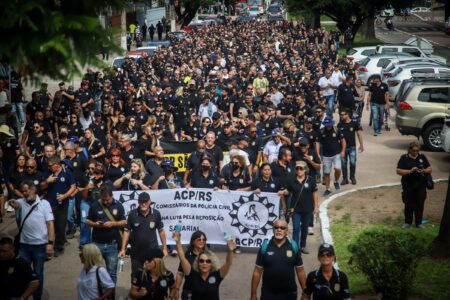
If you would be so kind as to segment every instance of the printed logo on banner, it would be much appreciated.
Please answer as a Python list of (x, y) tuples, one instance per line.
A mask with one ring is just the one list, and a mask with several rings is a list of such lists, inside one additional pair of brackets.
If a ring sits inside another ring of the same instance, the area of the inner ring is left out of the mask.
[(239, 200), (233, 203), (231, 212), (228, 214), (232, 217), (232, 221), (231, 225), (238, 228), (241, 233), (247, 233), (253, 237), (258, 234), (262, 235), (266, 235), (268, 231), (272, 228), (273, 223), (277, 218), (276, 212), (274, 211), (275, 205), (269, 202), (267, 197), (260, 197), (254, 193), (249, 196), (240, 196)]

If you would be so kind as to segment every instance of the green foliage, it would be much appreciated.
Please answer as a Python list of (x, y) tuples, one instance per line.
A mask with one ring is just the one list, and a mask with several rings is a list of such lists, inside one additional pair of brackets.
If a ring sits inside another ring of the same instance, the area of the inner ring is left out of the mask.
[(355, 268), (363, 272), (371, 283), (375, 291), (383, 294), (383, 299), (406, 299), (411, 289), (415, 275), (416, 268), (421, 257), (425, 256), (427, 249), (427, 244), (424, 238), (403, 230), (398, 229), (378, 228), (376, 227), (363, 230), (348, 246), (348, 250), (352, 254), (352, 258)]
[(111, 53), (119, 53), (121, 49), (113, 43), (113, 35), (118, 32), (101, 28), (98, 15), (106, 9), (112, 9), (118, 12), (127, 7), (129, 1), (121, 0), (97, 0), (93, 1), (83, 0), (29, 0), (25, 1), (17, 0), (4, 1), (0, 19), (0, 27), (3, 33), (3, 42), (0, 48), (0, 61), (9, 63), (28, 80), (35, 80), (42, 76), (48, 76), (55, 79), (68, 79), (80, 73), (83, 66), (88, 65), (102, 66), (102, 62), (96, 56), (102, 48)]

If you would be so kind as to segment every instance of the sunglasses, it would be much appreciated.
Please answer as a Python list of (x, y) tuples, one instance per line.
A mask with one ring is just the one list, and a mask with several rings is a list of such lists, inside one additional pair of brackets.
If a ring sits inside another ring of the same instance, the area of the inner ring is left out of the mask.
[(113, 155), (115, 154), (111, 155), (111, 157), (120, 157), (120, 155)]
[(27, 166), (25, 168), (29, 169), (33, 169), (36, 167), (34, 166)]
[(194, 241), (202, 241), (206, 242), (206, 239), (204, 238), (199, 238)]
[(212, 260), (211, 262), (211, 259), (205, 259), (207, 260), (203, 259), (200, 259), (198, 260), (200, 264), (211, 264)]
[(275, 230), (280, 230), (278, 229), (285, 230), (288, 228), (286, 226), (273, 226), (274, 231)]
[(326, 252), (322, 253), (318, 256), (323, 257), (332, 257), (333, 255), (333, 254), (329, 252)]
[(35, 129), (40, 129), (40, 127), (32, 127)]
[(303, 171), (306, 169), (303, 167), (297, 167), (296, 170), (300, 170)]

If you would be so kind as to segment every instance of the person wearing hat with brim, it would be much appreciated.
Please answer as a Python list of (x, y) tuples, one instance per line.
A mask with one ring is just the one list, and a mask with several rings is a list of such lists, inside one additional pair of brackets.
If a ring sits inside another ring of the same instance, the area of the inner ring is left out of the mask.
[(334, 167), (334, 186), (336, 190), (340, 190), (339, 179), (341, 175), (341, 158), (345, 157), (346, 142), (343, 133), (334, 127), (335, 122), (332, 118), (326, 117), (323, 122), (324, 128), (320, 130), (319, 140), (322, 157), (323, 169), (323, 179), (326, 189), (323, 195), (328, 197), (331, 193), (330, 186), (332, 168)]
[(178, 177), (175, 172), (179, 169), (174, 165), (173, 160), (167, 159), (161, 163), (161, 167), (164, 171), (164, 175), (160, 176), (152, 186), (152, 189), (156, 190), (165, 189), (184, 188), (184, 185), (182, 179)]
[(324, 243), (320, 245), (318, 252), (318, 259), (320, 263), (320, 268), (311, 272), (307, 275), (306, 283), (306, 287), (303, 291), (303, 299), (311, 299), (312, 295), (314, 300), (324, 300), (333, 299), (340, 300), (351, 299), (349, 288), (349, 284), (347, 276), (344, 272), (338, 270), (333, 266), (336, 259), (334, 248), (331, 244)]
[(168, 297), (170, 288), (170, 291), (172, 293), (175, 282), (174, 274), (166, 268), (163, 258), (163, 252), (158, 248), (141, 249), (140, 261), (142, 261), (142, 265), (132, 276), (132, 284), (129, 295), (133, 299), (141, 299), (164, 300)]
[(164, 225), (159, 211), (151, 207), (152, 203), (150, 196), (147, 192), (141, 192), (138, 197), (138, 207), (130, 211), (124, 231), (120, 251), (118, 255), (120, 257), (124, 257), (126, 252), (127, 246), (129, 243), (131, 246), (131, 250), (130, 254), (131, 260), (131, 274), (135, 274), (137, 270), (141, 267), (143, 262), (140, 257), (142, 249), (159, 249), (157, 233), (158, 234), (162, 244), (162, 251), (165, 257), (168, 253), (166, 241), (166, 235), (164, 229)]

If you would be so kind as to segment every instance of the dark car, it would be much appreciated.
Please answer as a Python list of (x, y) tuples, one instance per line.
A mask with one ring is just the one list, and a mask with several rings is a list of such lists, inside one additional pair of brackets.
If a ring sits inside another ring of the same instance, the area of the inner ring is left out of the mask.
[(236, 18), (236, 22), (241, 22), (243, 23), (255, 21), (257, 19), (253, 16), (239, 16)]
[(284, 18), (280, 15), (269, 15), (268, 17), (268, 21), (271, 22), (275, 22), (284, 21)]

